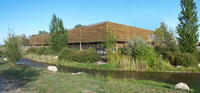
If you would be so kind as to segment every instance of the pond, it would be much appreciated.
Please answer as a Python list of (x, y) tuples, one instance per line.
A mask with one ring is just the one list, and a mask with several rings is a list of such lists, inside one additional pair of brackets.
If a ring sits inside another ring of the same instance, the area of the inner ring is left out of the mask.
[[(181, 82), (187, 83), (190, 86), (200, 86), (200, 73), (184, 73), (166, 72), (154, 72), (136, 71), (128, 71), (104, 70), (98, 70), (82, 68), (69, 67), (63, 66), (58, 66), (58, 70), (60, 71), (73, 73), (80, 72), (84, 72), (94, 76), (109, 77), (119, 79), (130, 79), (132, 78), (138, 80), (149, 80), (174, 84)], [(16, 63), (19, 64), (24, 64), (28, 66), (39, 67), (46, 67), (49, 65), (47, 64), (41, 63), (32, 61), (27, 59), (22, 59)]]

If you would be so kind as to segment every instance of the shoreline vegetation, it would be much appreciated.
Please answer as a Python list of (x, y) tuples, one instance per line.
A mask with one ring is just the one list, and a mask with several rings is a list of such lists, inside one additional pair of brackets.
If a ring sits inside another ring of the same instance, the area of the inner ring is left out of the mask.
[[(19, 82), (11, 82), (16, 84), (15, 85), (16, 89), (12, 90), (6, 90), (9, 91), (32, 92), (35, 93), (65, 93), (66, 91), (70, 93), (89, 93), (87, 92), (94, 93), (135, 93), (142, 92), (147, 93), (145, 92), (160, 93), (188, 93), (188, 91), (178, 90), (174, 90), (174, 85), (165, 83), (158, 82), (147, 80), (124, 79), (120, 80), (118, 79), (114, 79), (109, 77), (103, 78), (96, 76), (95, 77), (84, 73), (78, 75), (74, 75), (70, 73), (58, 72), (56, 73), (50, 72), (43, 68), (27, 67), (22, 65), (20, 66), (14, 66), (11, 64), (13, 63), (0, 61), (1, 65), (0, 66), (0, 75), (3, 76), (9, 80), (7, 81), (11, 81), (14, 80)], [(199, 92), (199, 88), (195, 86), (190, 86), (191, 90), (190, 89), (190, 93), (197, 93)]]
[(150, 72), (161, 72), (178, 73), (200, 73), (200, 68), (196, 67), (180, 67), (182, 68), (173, 67), (172, 69), (160, 70), (156, 69), (158, 70), (149, 69), (143, 70), (138, 70), (126, 69), (122, 69), (118, 66), (114, 66), (113, 64), (109, 64), (108, 62), (108, 64), (98, 65), (94, 63), (84, 63), (74, 62), (70, 62), (63, 60), (59, 60), (54, 56), (41, 55), (33, 54), (25, 54), (23, 57), (23, 58), (37, 62), (49, 64), (53, 65), (57, 65), (73, 67), (82, 68), (90, 69), (101, 70), (114, 70), (129, 71), (133, 71)]

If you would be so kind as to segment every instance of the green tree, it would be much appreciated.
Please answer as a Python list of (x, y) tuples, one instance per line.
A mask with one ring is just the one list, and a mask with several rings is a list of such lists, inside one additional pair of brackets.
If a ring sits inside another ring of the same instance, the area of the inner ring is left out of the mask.
[(23, 34), (21, 37), (21, 41), (20, 39), (21, 43), (21, 45), (24, 46), (29, 46), (30, 43), (28, 38)]
[(170, 28), (169, 30), (171, 30), (171, 32), (167, 30), (169, 29), (168, 28), (167, 23), (166, 25), (163, 21), (160, 26), (160, 27), (155, 30), (156, 39), (155, 40), (155, 45), (156, 43), (155, 49), (158, 53), (164, 55), (165, 57), (166, 52), (171, 51), (169, 52), (174, 52), (178, 51), (178, 46), (177, 48), (176, 42), (173, 36), (172, 31)]
[(51, 45), (50, 45), (52, 49), (56, 51), (60, 51), (63, 47), (67, 47), (68, 45), (68, 35), (67, 31), (64, 30), (63, 22), (59, 17), (58, 19), (54, 13), (53, 15), (50, 26), (51, 43)]
[(43, 35), (48, 34), (48, 32), (43, 30), (43, 32), (41, 29), (39, 32), (38, 30), (38, 35)]
[(9, 62), (12, 62), (15, 66), (16, 62), (17, 61), (22, 57), (22, 56), (21, 52), (22, 54), (22, 52), (20, 48), (20, 38), (16, 36), (13, 34), (9, 34), (9, 38), (6, 40), (5, 41), (6, 56)]
[(84, 27), (86, 25), (77, 24), (74, 28)]
[(109, 62), (112, 58), (113, 52), (114, 47), (115, 49), (116, 43), (116, 39), (114, 35), (112, 34), (112, 30), (110, 29), (107, 30), (109, 31), (106, 31), (104, 39), (104, 48), (106, 51), (106, 57)]
[(180, 5), (181, 5), (181, 9), (182, 9), (180, 13), (178, 18), (180, 22), (177, 27), (177, 31), (179, 36), (178, 39), (179, 44), (179, 48), (181, 52), (190, 53), (192, 53), (196, 51), (196, 44), (198, 41), (198, 35), (199, 37), (198, 29), (199, 25), (198, 22), (197, 12), (196, 8), (197, 10), (196, 3), (193, 1), (195, 0), (181, 0)]

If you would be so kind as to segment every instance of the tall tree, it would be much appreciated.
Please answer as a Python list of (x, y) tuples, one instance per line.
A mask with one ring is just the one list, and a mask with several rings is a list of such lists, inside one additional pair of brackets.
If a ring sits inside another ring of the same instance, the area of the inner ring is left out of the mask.
[(198, 41), (199, 32), (198, 34), (198, 28), (200, 25), (198, 23), (197, 11), (196, 8), (197, 10), (196, 3), (195, 4), (194, 0), (181, 0), (180, 5), (181, 5), (181, 9), (182, 9), (180, 13), (178, 18), (180, 22), (177, 27), (177, 31), (179, 36), (178, 40), (179, 44), (179, 48), (181, 52), (190, 53), (195, 52), (197, 48), (196, 49), (196, 44)]
[(156, 48), (155, 46), (156, 51), (160, 54), (165, 54), (165, 52), (169, 51), (174, 52), (178, 50), (178, 46), (177, 48), (176, 42), (173, 36), (172, 32), (169, 31), (173, 29), (168, 29), (167, 23), (166, 25), (164, 22), (162, 22), (159, 28), (158, 27), (155, 31), (156, 38), (155, 40)]
[(60, 51), (63, 47), (67, 47), (68, 45), (68, 35), (67, 30), (66, 32), (63, 25), (63, 21), (59, 18), (58, 19), (54, 13), (53, 15), (50, 26), (51, 43), (51, 47), (53, 50)]

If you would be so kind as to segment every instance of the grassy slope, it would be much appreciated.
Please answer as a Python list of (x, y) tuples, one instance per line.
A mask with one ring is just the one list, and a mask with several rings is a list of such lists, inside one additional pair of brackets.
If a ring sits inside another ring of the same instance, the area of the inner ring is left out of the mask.
[[(140, 81), (132, 80), (114, 80), (110, 78), (104, 79), (97, 77), (93, 77), (89, 75), (84, 73), (79, 75), (73, 75), (70, 73), (56, 72), (50, 72), (45, 69), (32, 68), (20, 67), (14, 67), (10, 65), (12, 64), (7, 63), (3, 64), (0, 64), (0, 75), (3, 75), (7, 77), (10, 77), (10, 79), (16, 79), (22, 82), (19, 84), (23, 91), (30, 91), (34, 93), (85, 93), (187, 93), (186, 91), (174, 90), (173, 85), (168, 84), (164, 83), (160, 83), (151, 81), (147, 81), (139, 80)], [(192, 92), (200, 92), (198, 89), (192, 89)]]

